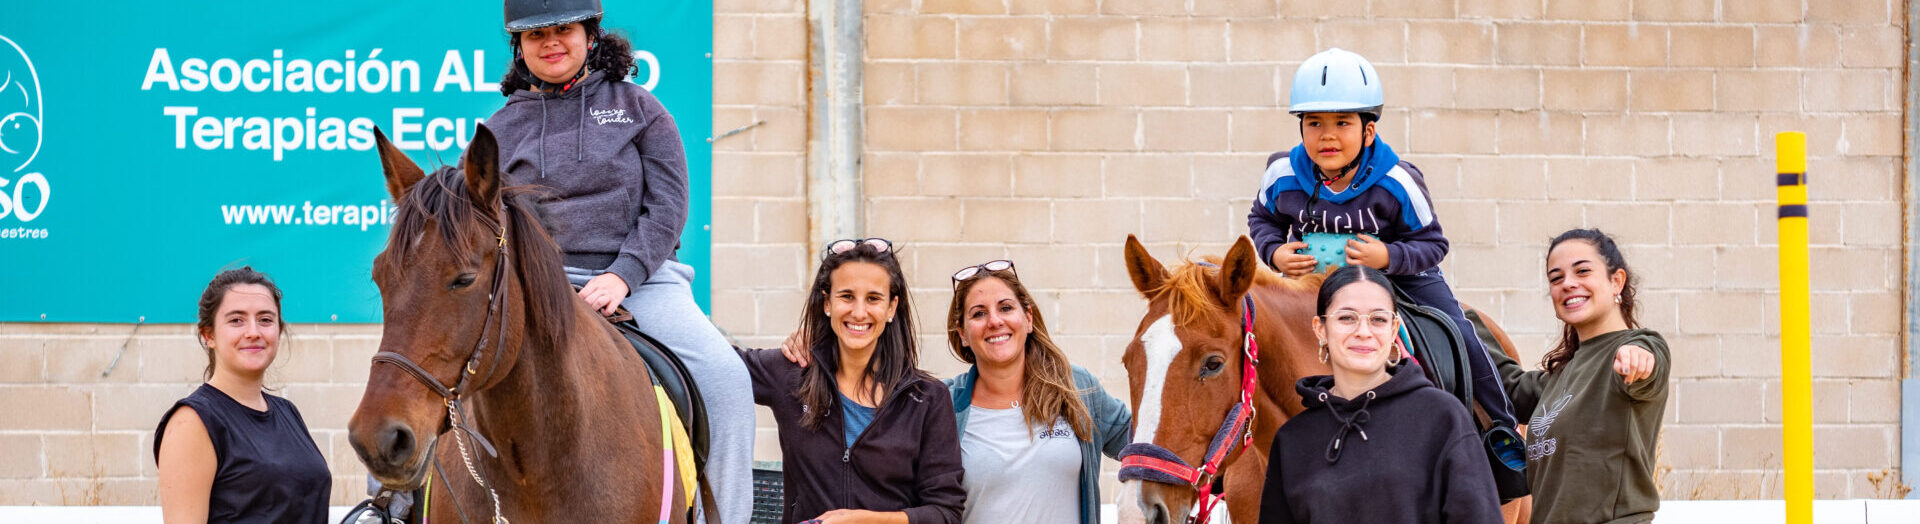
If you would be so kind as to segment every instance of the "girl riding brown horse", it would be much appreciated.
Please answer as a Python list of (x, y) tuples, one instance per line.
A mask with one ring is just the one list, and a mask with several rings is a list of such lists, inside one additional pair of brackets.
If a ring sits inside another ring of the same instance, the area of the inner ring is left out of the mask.
[(388, 189), (399, 207), (387, 249), (375, 258), (373, 276), (383, 299), (384, 329), (362, 402), (348, 425), (350, 442), (376, 481), (399, 492), (427, 486), (429, 494), (417, 506), (430, 522), (505, 519), (517, 522), (685, 522), (691, 496), (662, 428), (661, 405), (640, 356), (595, 309), (577, 296), (566, 281), (560, 251), (539, 222), (530, 192), (503, 185), (493, 133), (480, 126), (458, 170), (450, 167), (426, 174), (376, 131)]

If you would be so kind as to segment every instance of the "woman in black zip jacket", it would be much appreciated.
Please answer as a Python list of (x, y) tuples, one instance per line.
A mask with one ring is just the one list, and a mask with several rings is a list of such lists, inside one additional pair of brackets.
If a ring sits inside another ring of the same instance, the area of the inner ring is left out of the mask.
[(785, 497), (782, 522), (816, 521), (826, 524), (855, 523), (958, 524), (965, 500), (958, 433), (947, 387), (919, 369), (906, 283), (889, 241), (878, 238), (842, 240), (828, 244), (803, 310), (801, 330), (808, 334), (812, 365), (804, 368), (785, 359), (778, 349), (740, 351), (752, 378), (755, 402), (770, 407), (778, 426), (783, 461)]

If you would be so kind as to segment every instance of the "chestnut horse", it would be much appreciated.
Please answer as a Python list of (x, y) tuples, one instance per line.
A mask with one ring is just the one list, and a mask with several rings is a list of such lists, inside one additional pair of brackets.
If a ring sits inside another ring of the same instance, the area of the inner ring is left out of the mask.
[[(1219, 476), (1225, 490), (1225, 511), (1234, 523), (1256, 523), (1270, 446), (1281, 424), (1304, 409), (1294, 384), (1302, 377), (1331, 373), (1327, 365), (1316, 360), (1317, 342), (1310, 325), (1324, 272), (1292, 280), (1262, 268), (1250, 240), (1242, 235), (1224, 257), (1167, 269), (1131, 234), (1125, 246), (1125, 263), (1134, 286), (1150, 303), (1122, 359), (1127, 372), (1134, 415), (1134, 442), (1155, 444), (1198, 469), (1230, 409), (1242, 400), (1244, 303), (1253, 305), (1253, 332), (1258, 345), (1257, 388), (1252, 394), (1251, 444), (1225, 455)], [(1198, 492), (1190, 485), (1131, 480), (1123, 482), (1122, 506), (1136, 502), (1141, 516), (1149, 524), (1183, 524), (1194, 509)], [(1526, 522), (1529, 499), (1523, 498), (1503, 507), (1507, 522)], [(1498, 327), (1489, 324), (1507, 354), (1516, 355), (1512, 344)], [(1123, 515), (1136, 508), (1121, 507)]]
[(384, 328), (362, 401), (349, 424), (351, 445), (374, 478), (391, 490), (410, 491), (429, 483), (425, 501), (416, 501), (415, 512), (435, 522), (494, 521), (496, 516), (515, 522), (687, 522), (689, 494), (684, 489), (662, 431), (661, 406), (641, 357), (602, 316), (575, 295), (564, 274), (561, 251), (540, 223), (530, 190), (503, 186), (496, 141), (488, 129), (479, 126), (459, 169), (444, 167), (428, 175), (376, 130), (376, 140), (390, 194), (399, 207), (387, 248), (374, 259), (373, 277), (383, 300)]

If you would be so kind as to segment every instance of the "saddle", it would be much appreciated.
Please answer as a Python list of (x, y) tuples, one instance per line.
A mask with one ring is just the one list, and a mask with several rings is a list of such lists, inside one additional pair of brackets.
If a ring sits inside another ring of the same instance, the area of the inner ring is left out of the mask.
[(661, 343), (641, 331), (631, 312), (622, 307), (607, 319), (633, 346), (642, 358), (654, 383), (664, 390), (675, 409), (690, 440), (697, 471), (704, 471), (709, 454), (710, 440), (708, 429), (708, 416), (697, 385), (680, 358)]
[[(1453, 396), (1469, 409), (1479, 430), (1497, 488), (1503, 503), (1529, 494), (1524, 467), (1524, 457), (1501, 457), (1495, 442), (1508, 441), (1519, 442), (1521, 437), (1510, 428), (1497, 427), (1486, 412), (1474, 399), (1471, 366), (1467, 359), (1470, 346), (1448, 315), (1435, 308), (1415, 303), (1406, 292), (1395, 287), (1395, 306), (1402, 320), (1401, 341), (1425, 375), (1435, 386)], [(1483, 345), (1490, 348), (1500, 347), (1497, 341), (1482, 339)], [(1479, 322), (1478, 314), (1468, 313), (1470, 321)]]

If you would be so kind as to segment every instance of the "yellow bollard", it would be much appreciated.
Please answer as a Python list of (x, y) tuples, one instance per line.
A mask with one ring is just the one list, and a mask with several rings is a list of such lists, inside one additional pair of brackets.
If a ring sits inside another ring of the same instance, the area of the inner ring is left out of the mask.
[(1812, 523), (1813, 477), (1813, 448), (1810, 363), (1810, 283), (1806, 178), (1806, 134), (1799, 132), (1781, 132), (1776, 134), (1779, 268), (1780, 272), (1781, 370), (1783, 409), (1782, 418), (1786, 519), (1787, 524), (1808, 524)]

